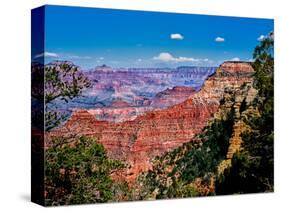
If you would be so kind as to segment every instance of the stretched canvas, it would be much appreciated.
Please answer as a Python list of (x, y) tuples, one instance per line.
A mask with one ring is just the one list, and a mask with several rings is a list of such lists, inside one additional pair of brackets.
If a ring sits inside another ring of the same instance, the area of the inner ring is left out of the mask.
[(273, 117), (274, 23), (272, 19), (249, 18), (107, 9), (58, 6), (47, 5), (32, 10), (32, 53), (31, 57), (32, 93), (32, 201), (45, 206), (148, 200), (269, 192), (274, 192)]

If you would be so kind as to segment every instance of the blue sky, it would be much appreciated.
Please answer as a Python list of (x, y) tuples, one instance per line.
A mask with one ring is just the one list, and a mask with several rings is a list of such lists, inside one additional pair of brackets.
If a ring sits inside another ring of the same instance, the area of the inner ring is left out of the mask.
[(185, 65), (212, 66), (216, 66), (226, 60), (251, 60), (253, 49), (263, 37), (273, 30), (273, 20), (269, 19), (260, 19), (182, 14), (102, 9), (73, 7), (51, 6), (46, 6), (45, 33), (45, 52), (36, 53), (32, 58), (39, 58), (44, 56), (46, 62), (54, 60), (69, 60), (85, 69), (92, 68), (98, 65), (105, 64), (115, 67), (175, 67)]

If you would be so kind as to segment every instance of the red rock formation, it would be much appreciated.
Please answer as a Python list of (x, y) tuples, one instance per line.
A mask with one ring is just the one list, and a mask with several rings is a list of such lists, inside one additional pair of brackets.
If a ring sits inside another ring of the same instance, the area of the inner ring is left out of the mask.
[(156, 111), (152, 111), (140, 116), (133, 120), (116, 123), (105, 121), (99, 121), (89, 112), (85, 110), (79, 110), (73, 113), (72, 117), (66, 122), (64, 126), (49, 133), (48, 138), (56, 136), (68, 135), (72, 134), (77, 135), (84, 135), (97, 137), (99, 142), (103, 144), (108, 152), (108, 156), (112, 158), (126, 160), (131, 166), (122, 174), (125, 179), (130, 182), (134, 181), (138, 174), (151, 168), (150, 163), (150, 159), (165, 152), (169, 151), (189, 141), (204, 128), (210, 119), (217, 110), (226, 88), (232, 88), (241, 86), (245, 81), (250, 81), (254, 71), (249, 63), (226, 62), (219, 67), (214, 75), (208, 78), (199, 92), (192, 95), (184, 102), (166, 109)]
[(120, 100), (116, 100), (112, 102), (111, 107), (116, 108), (120, 108), (129, 107), (130, 106), (129, 103), (128, 103), (125, 101)]
[(194, 94), (196, 91), (194, 88), (190, 87), (180, 86), (176, 86), (171, 89), (167, 89), (157, 94), (153, 99), (151, 103), (151, 106), (154, 107), (164, 108), (181, 103), (182, 102), (187, 99), (190, 95)]
[(241, 72), (246, 73), (244, 72), (249, 72), (249, 73), (253, 72), (253, 69), (251, 65), (248, 65), (251, 63), (236, 61), (231, 61), (223, 63), (220, 67), (220, 71), (224, 71), (234, 73)]

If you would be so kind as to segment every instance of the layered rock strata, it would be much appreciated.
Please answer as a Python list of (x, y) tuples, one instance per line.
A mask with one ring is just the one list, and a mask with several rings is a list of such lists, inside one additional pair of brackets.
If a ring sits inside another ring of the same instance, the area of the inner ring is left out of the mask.
[(225, 93), (225, 89), (237, 89), (245, 83), (251, 83), (254, 71), (250, 63), (244, 62), (225, 62), (217, 69), (215, 73), (206, 80), (200, 91), (188, 97), (185, 101), (181, 103), (163, 110), (151, 111), (139, 116), (133, 120), (117, 123), (97, 120), (88, 110), (79, 110), (75, 111), (67, 122), (61, 127), (50, 132), (47, 136), (47, 144), (54, 137), (60, 136), (83, 135), (94, 137), (105, 146), (109, 157), (124, 160), (129, 164), (128, 168), (122, 173), (118, 175), (118, 179), (122, 178), (130, 182), (134, 181), (140, 172), (151, 169), (150, 159), (178, 147), (184, 143), (189, 142), (196, 134), (200, 133), (217, 111)]

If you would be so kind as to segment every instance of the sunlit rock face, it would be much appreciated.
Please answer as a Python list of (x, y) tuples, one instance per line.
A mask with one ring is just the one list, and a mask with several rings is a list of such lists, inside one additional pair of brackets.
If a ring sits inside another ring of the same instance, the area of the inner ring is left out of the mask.
[[(112, 158), (124, 160), (129, 164), (129, 168), (119, 175), (118, 179), (123, 178), (129, 182), (133, 182), (140, 172), (151, 169), (150, 160), (154, 157), (162, 154), (190, 141), (196, 134), (200, 133), (217, 111), (226, 89), (237, 89), (244, 83), (251, 82), (254, 71), (250, 63), (242, 62), (225, 62), (217, 69), (215, 73), (207, 78), (200, 90), (196, 91), (191, 88), (176, 87), (169, 90), (164, 90), (155, 97), (154, 101), (158, 104), (159, 100), (165, 103), (170, 94), (174, 92), (178, 94), (187, 90), (191, 93), (185, 97), (187, 98), (182, 102), (164, 109), (152, 110), (145, 112), (141, 115), (137, 116), (132, 120), (117, 122), (96, 119), (96, 113), (91, 110), (75, 110), (67, 122), (61, 127), (50, 132), (47, 139), (58, 136), (83, 135), (95, 137), (105, 146), (108, 156)], [(112, 105), (121, 105), (125, 108), (130, 108), (123, 102), (117, 102)], [(115, 107), (110, 107), (117, 110), (121, 108)], [(153, 101), (152, 99), (149, 105), (152, 105)]]

